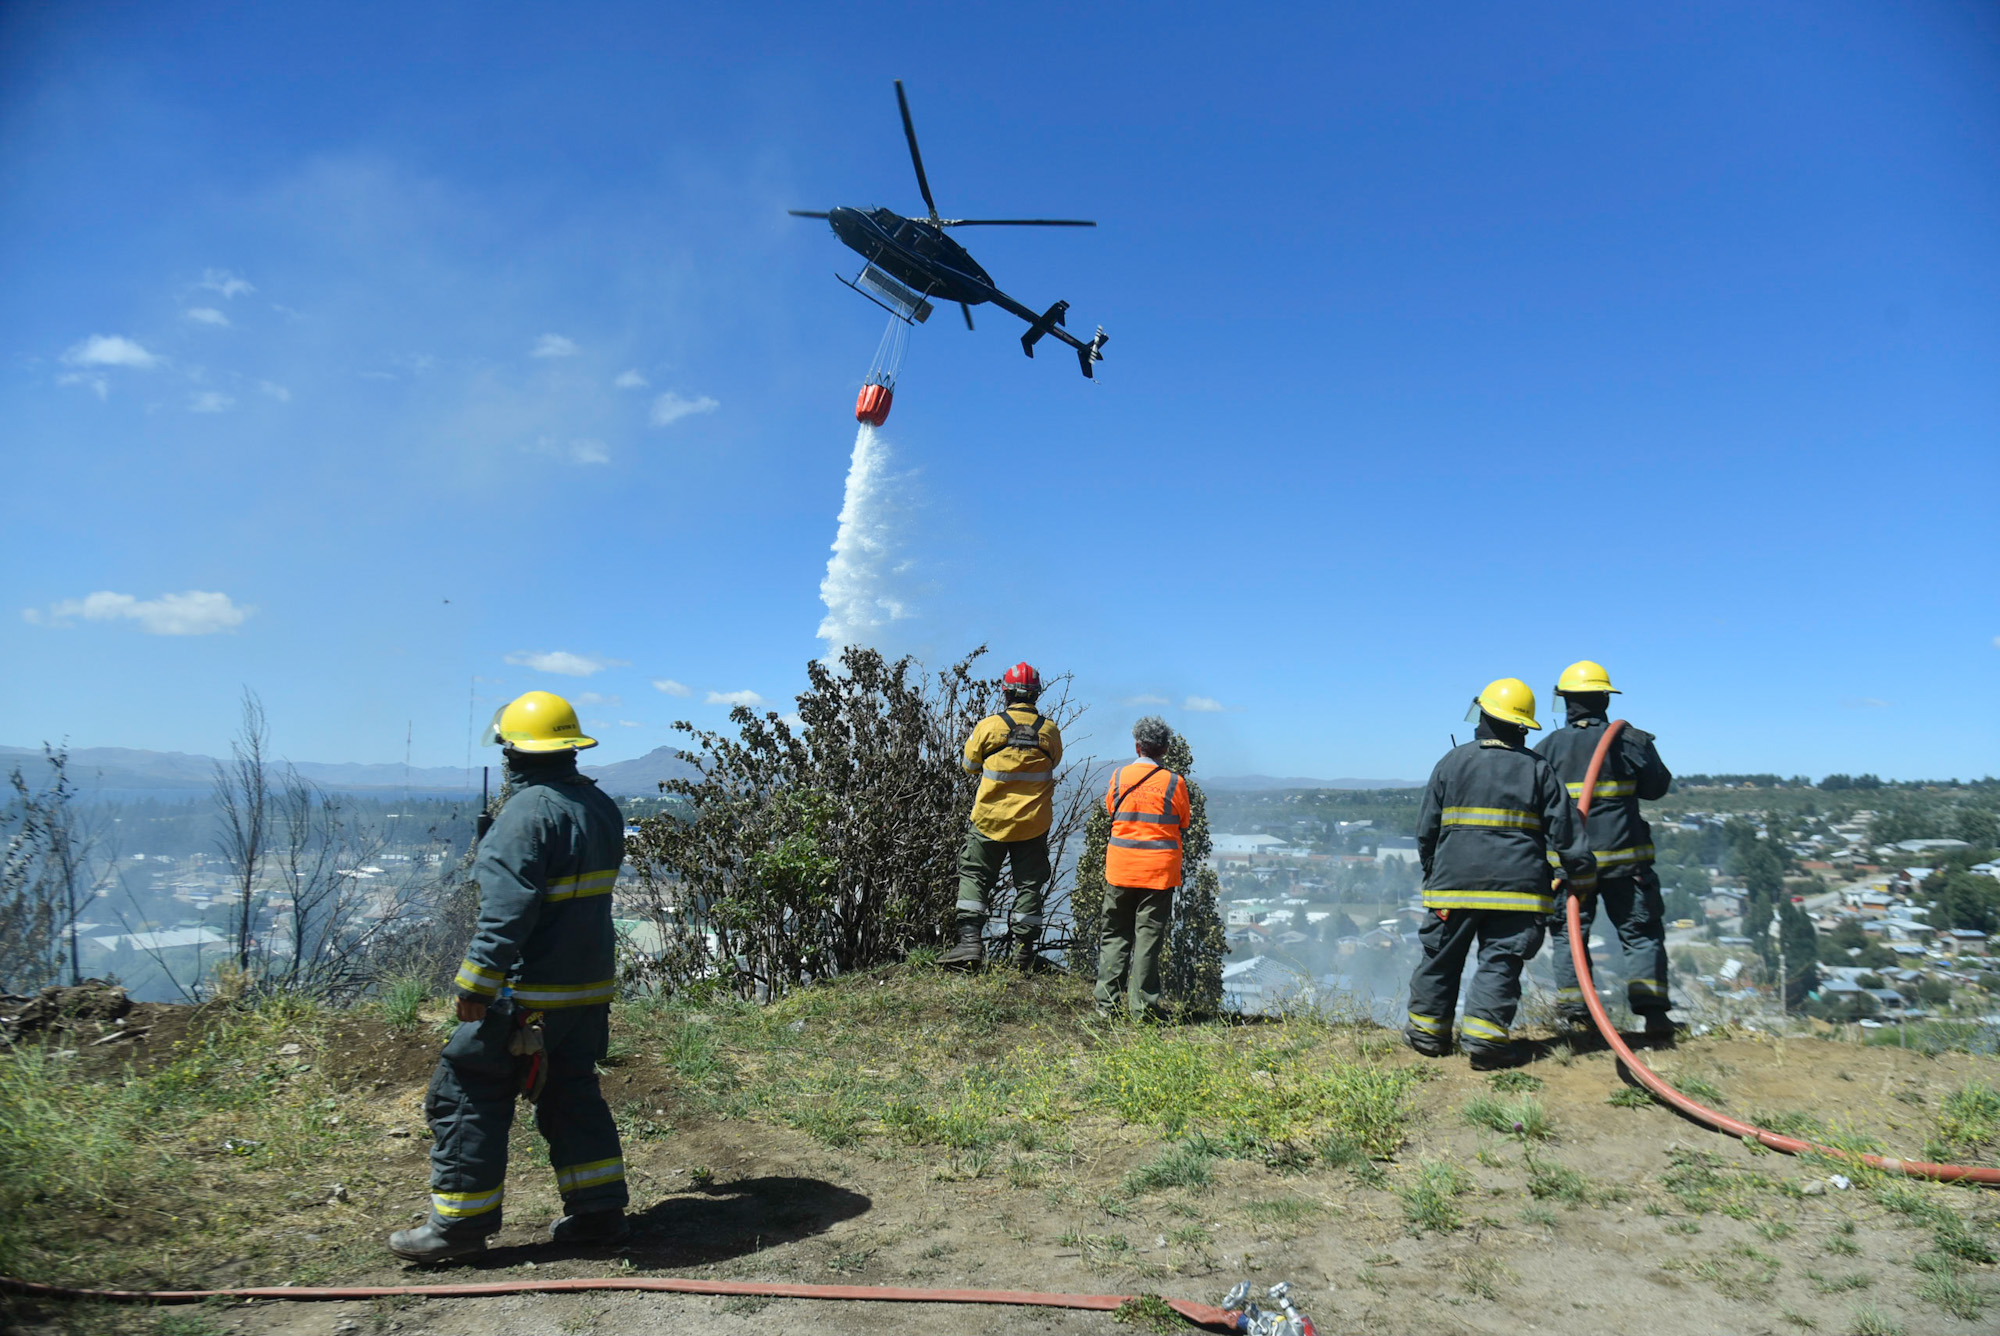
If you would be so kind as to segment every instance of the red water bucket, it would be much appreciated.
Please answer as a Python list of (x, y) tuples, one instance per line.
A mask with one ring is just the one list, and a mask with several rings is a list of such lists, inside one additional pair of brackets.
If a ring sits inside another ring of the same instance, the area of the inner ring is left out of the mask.
[(889, 386), (878, 384), (869, 384), (862, 387), (856, 402), (855, 415), (857, 422), (876, 427), (883, 425), (889, 414), (893, 399), (893, 391)]

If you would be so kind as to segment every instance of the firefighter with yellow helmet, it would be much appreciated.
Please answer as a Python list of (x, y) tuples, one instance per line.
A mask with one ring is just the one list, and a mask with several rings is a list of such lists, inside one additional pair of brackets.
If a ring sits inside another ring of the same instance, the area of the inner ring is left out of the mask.
[(607, 1053), (609, 1005), (616, 991), (612, 892), (624, 851), (624, 821), (618, 805), (577, 769), (577, 752), (597, 744), (583, 733), (571, 703), (546, 691), (530, 691), (496, 711), (486, 741), (502, 745), (506, 777), (502, 806), (479, 844), (472, 875), (479, 892), (479, 920), (454, 981), (458, 1026), (447, 1042), (427, 1093), (424, 1113), (433, 1132), (430, 1215), (423, 1224), (391, 1235), (390, 1250), (412, 1262), (435, 1263), (480, 1252), (501, 1223), (509, 1137), (517, 1094), (534, 1101), (537, 1128), (547, 1142), (565, 1213), (550, 1228), (555, 1242), (611, 1245), (631, 1235), (623, 1212), (628, 1200), (618, 1131), (598, 1084), (596, 1066)]
[(1476, 956), (1476, 969), (1466, 994), (1460, 1041), (1476, 1069), (1509, 1065), (1518, 1055), (1509, 1035), (1520, 997), (1522, 968), (1542, 945), (1545, 920), (1555, 906), (1551, 872), (1576, 893), (1587, 893), (1597, 876), (1573, 802), (1550, 763), (1525, 745), (1528, 731), (1538, 729), (1533, 691), (1517, 678), (1503, 678), (1490, 683), (1478, 696), (1468, 717), (1478, 719), (1473, 740), (1452, 750), (1436, 765), (1424, 790), (1416, 836), (1424, 876), (1422, 898), (1425, 914), (1418, 934), (1422, 955), (1411, 977), (1406, 1039), (1421, 1054), (1440, 1058), (1451, 1050), (1462, 973), (1469, 956)]
[[(1627, 726), (1608, 750), (1595, 787), (1585, 832), (1598, 866), (1597, 895), (1580, 903), (1581, 923), (1587, 939), (1600, 902), (1619, 939), (1629, 1007), (1650, 1039), (1672, 1036), (1663, 900), (1649, 825), (1641, 813), (1640, 802), (1662, 798), (1673, 778), (1658, 754), (1652, 734)], [(1579, 796), (1590, 762), (1608, 727), (1609, 695), (1619, 693), (1600, 664), (1584, 659), (1565, 668), (1555, 689), (1566, 708), (1566, 726), (1551, 733), (1536, 748), (1553, 766), (1573, 799)], [(1556, 920), (1552, 933), (1559, 1019), (1577, 1027), (1588, 1023), (1588, 1014), (1570, 952), (1565, 919)]]

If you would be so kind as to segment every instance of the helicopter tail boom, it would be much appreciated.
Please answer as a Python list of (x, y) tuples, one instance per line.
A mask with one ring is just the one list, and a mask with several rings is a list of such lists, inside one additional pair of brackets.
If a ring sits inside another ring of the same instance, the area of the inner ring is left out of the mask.
[(1051, 335), (1076, 350), (1084, 377), (1094, 379), (1094, 363), (1102, 359), (1102, 346), (1109, 338), (1100, 325), (1093, 339), (1086, 341), (1070, 334), (1063, 327), (1068, 307), (1067, 301), (1058, 301), (1038, 317), (1027, 308), (1008, 303), (1006, 308), (1030, 321), (1030, 327), (1021, 338), (1024, 353), (1032, 359), (1035, 345), (1043, 338)]

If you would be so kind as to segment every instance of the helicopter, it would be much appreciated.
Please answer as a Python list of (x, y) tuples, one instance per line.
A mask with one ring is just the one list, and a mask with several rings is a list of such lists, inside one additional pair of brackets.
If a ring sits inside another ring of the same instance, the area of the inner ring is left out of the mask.
[(1101, 326), (1088, 342), (1065, 330), (1068, 302), (1059, 300), (1040, 314), (999, 289), (986, 271), (944, 229), (966, 226), (1032, 226), (1095, 227), (1095, 221), (1060, 219), (948, 219), (940, 216), (928, 183), (903, 82), (895, 80), (895, 90), (915, 173), (929, 215), (921, 218), (906, 217), (886, 208), (837, 207), (827, 211), (787, 210), (793, 216), (825, 220), (841, 242), (865, 258), (864, 270), (853, 281), (837, 273), (839, 280), (911, 325), (929, 319), (932, 297), (960, 304), (968, 330), (973, 328), (971, 306), (989, 302), (1025, 320), (1030, 325), (1020, 342), (1031, 359), (1037, 342), (1049, 335), (1077, 351), (1083, 376), (1094, 379), (1093, 364), (1101, 359), (1107, 336)]

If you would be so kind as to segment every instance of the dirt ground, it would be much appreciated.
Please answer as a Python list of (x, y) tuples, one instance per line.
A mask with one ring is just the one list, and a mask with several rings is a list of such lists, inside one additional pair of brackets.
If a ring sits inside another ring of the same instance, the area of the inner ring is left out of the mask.
[[(1438, 1076), (1420, 1087), (1409, 1142), (1390, 1166), (1303, 1170), (1240, 1159), (1215, 1159), (1212, 1185), (1134, 1194), (1114, 1191), (1128, 1172), (1161, 1153), (1160, 1136), (1105, 1119), (1078, 1125), (1065, 1174), (970, 1171), (945, 1152), (872, 1138), (835, 1150), (785, 1126), (686, 1114), (673, 1071), (639, 1051), (605, 1074), (606, 1095), (626, 1120), (651, 1110), (625, 1142), (637, 1237), (619, 1252), (563, 1252), (541, 1240), (559, 1204), (530, 1127), (517, 1125), (505, 1228), (478, 1262), (428, 1273), (397, 1262), (378, 1240), (423, 1215), (427, 1172), (420, 1099), (438, 1041), (359, 1017), (334, 1021), (313, 1060), (362, 1100), (380, 1139), (333, 1184), (292, 1184), (306, 1200), (254, 1248), (211, 1267), (207, 1284), (388, 1284), (627, 1275), (1122, 1294), (1151, 1292), (1214, 1303), (1236, 1280), (1291, 1281), (1298, 1302), (1324, 1333), (1646, 1332), (1648, 1336), (1767, 1332), (1962, 1333), (2000, 1330), (2000, 1305), (1967, 1320), (1920, 1296), (1931, 1233), (1865, 1190), (1828, 1185), (1833, 1168), (1754, 1150), (1657, 1107), (1606, 1103), (1624, 1084), (1610, 1054), (1545, 1043), (1529, 1067), (1554, 1130), (1542, 1144), (1468, 1125), (1460, 1107), (1493, 1088), (1458, 1057), (1431, 1064)], [(188, 1310), (156, 1332), (533, 1334), (584, 1331), (931, 1332), (1115, 1332), (1109, 1314), (1029, 1309), (603, 1293), (467, 1299), (213, 1305)], [(1768, 1116), (1809, 1110), (1830, 1128), (1872, 1134), (1897, 1153), (1920, 1154), (1936, 1105), (1950, 1089), (2000, 1075), (1994, 1060), (1803, 1039), (1698, 1038), (1652, 1056), (1662, 1074), (1726, 1089), (1731, 1111)], [(1410, 1187), (1432, 1163), (1458, 1166), (1457, 1228), (1416, 1233), (1407, 1208)], [(2000, 1245), (2000, 1195), (1927, 1187), (1984, 1240)], [(105, 1309), (20, 1313), (28, 1331), (149, 1330)], [(1719, 1209), (1694, 1209), (1666, 1184), (1689, 1150), (1708, 1154)], [(1579, 1171), (1576, 1192), (1536, 1195), (1551, 1168)], [(1424, 1062), (1376, 1036), (1365, 1052), (1392, 1065)], [(1961, 1266), (1962, 1283), (1996, 1291), (1994, 1266)]]

